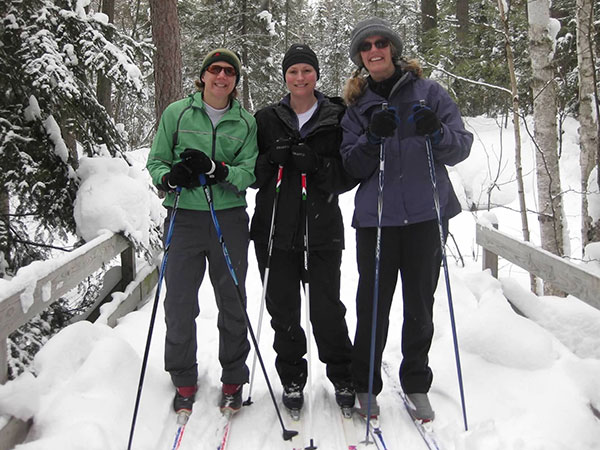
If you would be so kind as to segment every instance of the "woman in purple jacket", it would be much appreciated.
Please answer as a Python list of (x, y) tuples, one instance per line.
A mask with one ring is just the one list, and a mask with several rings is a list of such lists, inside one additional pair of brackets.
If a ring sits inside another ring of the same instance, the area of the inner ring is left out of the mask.
[[(382, 391), (381, 363), (388, 332), (390, 310), (399, 272), (401, 276), (404, 318), (402, 333), (403, 360), (399, 372), (402, 387), (416, 408), (415, 417), (423, 421), (431, 421), (435, 416), (427, 395), (434, 377), (427, 361), (433, 335), (432, 309), (441, 263), (440, 238), (426, 149), (426, 134), (432, 144), (443, 225), (446, 232), (449, 219), (461, 211), (445, 167), (457, 164), (469, 155), (473, 135), (465, 130), (458, 107), (443, 88), (434, 81), (422, 78), (422, 70), (416, 61), (402, 59), (402, 40), (386, 21), (379, 18), (371, 18), (358, 23), (351, 34), (350, 57), (358, 68), (347, 82), (344, 95), (348, 108), (342, 121), (343, 137), (341, 152), (344, 166), (349, 174), (361, 180), (355, 199), (355, 209), (352, 224), (356, 229), (358, 271), (360, 275), (357, 296), (357, 325), (353, 351), (352, 374), (359, 404), (358, 412), (366, 416), (368, 403), (372, 312), (375, 276), (377, 229), (381, 225), (381, 240), (379, 260), (378, 312), (375, 330), (375, 360), (370, 413), (374, 417), (380, 413), (375, 397)], [(382, 144), (385, 152), (384, 181), (382, 192), (383, 206), (380, 224), (378, 212), (379, 155)]]

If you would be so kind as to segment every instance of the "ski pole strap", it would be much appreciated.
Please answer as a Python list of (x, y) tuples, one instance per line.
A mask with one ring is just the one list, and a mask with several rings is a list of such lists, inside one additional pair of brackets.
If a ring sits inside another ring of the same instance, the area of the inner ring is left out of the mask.
[[(440, 206), (439, 193), (437, 187), (437, 180), (434, 162), (433, 155), (431, 140), (429, 135), (425, 135), (426, 146), (430, 177), (431, 182), (432, 186), (434, 206), (436, 211), (437, 217), (441, 228), (441, 211)], [(442, 234), (442, 246), (444, 243), (444, 239)]]
[(301, 173), (301, 185), (302, 207), (302, 214), (304, 222), (303, 227), (304, 227), (303, 238), (303, 246), (304, 250), (303, 254), (304, 264), (304, 282), (308, 284), (308, 261), (309, 243), (309, 239), (308, 218), (307, 195), (307, 178), (306, 173)]
[(169, 225), (165, 242), (165, 252), (168, 252), (170, 245), (173, 233), (174, 225), (174, 217), (178, 208), (179, 201), (182, 188), (178, 186), (176, 189), (174, 202), (171, 219)]
[[(383, 199), (384, 177), (385, 155), (385, 138), (382, 138), (380, 144), (379, 160), (378, 183), (378, 200), (377, 204), (378, 220), (378, 227), (381, 227), (382, 218), (383, 210)], [(382, 110), (388, 110), (388, 103), (383, 101), (382, 106)]]
[(283, 165), (279, 165), (278, 170), (276, 182), (276, 192), (279, 192), (282, 181), (283, 171)]
[(218, 240), (221, 245), (223, 254), (225, 258), (226, 264), (231, 275), (235, 285), (239, 287), (239, 283), (232, 264), (231, 259), (224, 241), (223, 235), (218, 221), (214, 207), (214, 204), (210, 187), (206, 183), (206, 179), (204, 174), (199, 174), (199, 180), (202, 186), (208, 203), (211, 216), (214, 225), (217, 233)]
[(302, 173), (301, 176), (302, 177), (301, 180), (302, 186), (301, 190), (302, 196), (302, 200), (305, 201), (307, 200), (307, 178), (306, 173)]

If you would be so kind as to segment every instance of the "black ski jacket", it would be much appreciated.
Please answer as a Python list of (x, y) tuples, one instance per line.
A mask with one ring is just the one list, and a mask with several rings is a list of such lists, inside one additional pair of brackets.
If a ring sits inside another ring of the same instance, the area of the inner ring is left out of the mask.
[[(297, 128), (297, 117), (289, 104), (289, 94), (277, 104), (268, 106), (258, 111), (255, 116), (257, 122), (259, 155), (257, 159), (255, 171), (256, 181), (251, 187), (258, 188), (255, 209), (251, 224), (251, 239), (260, 244), (267, 245), (268, 241), (275, 195), (278, 167), (269, 161), (269, 152), (277, 139), (289, 138), (296, 143), (303, 142), (319, 154), (319, 168), (315, 173), (307, 175), (307, 198), (309, 250), (344, 249), (344, 231), (341, 213), (338, 204), (338, 195), (355, 187), (359, 183), (344, 171), (339, 150), (342, 139), (341, 119), (345, 111), (345, 107), (341, 98), (337, 97), (329, 98), (315, 90), (318, 101), (317, 111), (303, 129), (303, 138)], [(302, 197), (301, 172), (290, 162), (284, 167), (275, 220), (274, 247), (284, 250), (303, 250), (304, 220), (302, 211)]]

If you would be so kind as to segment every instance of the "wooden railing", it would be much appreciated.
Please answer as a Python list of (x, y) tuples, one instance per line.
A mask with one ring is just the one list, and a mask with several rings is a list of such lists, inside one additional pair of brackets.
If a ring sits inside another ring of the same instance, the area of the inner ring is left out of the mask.
[(530, 243), (518, 240), (490, 226), (476, 224), (476, 243), (483, 247), (483, 269), (490, 269), (494, 277), (498, 277), (498, 256), (520, 267), (569, 294), (600, 310), (600, 277), (583, 266), (575, 264), (567, 260), (535, 246)]
[[(106, 320), (109, 326), (116, 325), (117, 319), (134, 310), (141, 302), (147, 298), (158, 282), (158, 271), (155, 263), (146, 264), (137, 271), (135, 253), (131, 242), (119, 234), (105, 234), (83, 245), (70, 254), (56, 260), (38, 263), (33, 279), (28, 278), (25, 283), (16, 276), (0, 294), (0, 383), (6, 382), (8, 372), (7, 339), (11, 333), (26, 323), (98, 270), (108, 264), (115, 258), (120, 256), (120, 265), (113, 266), (105, 273), (101, 290), (94, 304), (81, 314), (75, 317), (72, 321), (85, 320), (95, 321), (98, 317), (100, 306), (110, 300), (113, 292), (124, 292), (124, 298)], [(0, 430), (0, 450), (10, 449), (24, 440), (31, 424), (11, 417)]]

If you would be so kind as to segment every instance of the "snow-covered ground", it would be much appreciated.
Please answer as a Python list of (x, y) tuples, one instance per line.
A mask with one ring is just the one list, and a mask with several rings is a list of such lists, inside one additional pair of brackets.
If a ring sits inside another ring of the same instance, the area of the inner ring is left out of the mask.
[[(435, 375), (430, 397), (436, 412), (435, 428), (446, 448), (460, 450), (600, 450), (600, 422), (591, 409), (600, 410), (600, 312), (573, 298), (536, 297), (527, 291), (529, 279), (522, 269), (501, 262), (500, 281), (481, 271), (481, 249), (475, 245), (475, 224), (480, 213), (463, 212), (449, 223), (465, 263), (459, 265), (457, 249), (451, 241), (448, 248), (451, 288), (457, 326), (469, 429), (464, 429), (444, 278), (440, 276), (435, 305), (435, 335), (429, 359)], [(16, 447), (21, 450), (76, 449), (126, 449), (153, 298), (141, 309), (124, 317), (113, 330), (102, 323), (79, 322), (59, 332), (37, 355), (32, 371), (0, 387), (0, 412), (35, 420), (28, 442)], [(492, 195), (494, 202), (517, 208), (511, 129), (503, 130), (503, 137), (492, 119), (470, 118), (465, 120), (477, 136), (469, 159), (451, 172), (459, 196), (468, 204), (484, 196), (490, 178), (499, 173), (502, 184)], [(198, 322), (199, 393), (183, 439), (181, 449), (216, 449), (218, 442), (217, 429), (222, 422), (218, 408), (220, 368), (217, 357), (217, 312), (210, 284), (205, 280), (199, 292), (201, 312)], [(134, 440), (133, 449), (168, 449), (174, 437), (173, 388), (163, 366), (164, 320), (162, 306), (158, 312)], [(384, 362), (389, 373), (380, 396), (381, 424), (389, 450), (425, 448), (403, 408), (396, 390), (401, 353), (402, 298), (397, 288)], [(281, 429), (262, 374), (257, 365), (252, 392), (253, 405), (243, 408), (233, 423), (228, 449), (291, 449), (282, 439)], [(313, 342), (312, 385), (309, 391), (313, 422), (304, 421), (304, 436), (313, 438), (319, 449), (335, 450), (345, 448), (342, 424), (324, 368), (316, 357)], [(99, 217), (116, 219), (103, 222), (102, 228), (127, 231), (135, 237), (136, 231), (129, 228), (155, 220), (160, 207), (152, 200), (142, 206), (145, 197), (135, 188), (137, 210), (147, 218), (132, 218), (131, 202), (103, 201), (103, 207), (117, 208), (100, 214), (91, 214), (111, 192), (102, 189), (103, 177), (97, 177), (98, 187), (80, 193), (79, 229), (87, 229)], [(355, 324), (354, 302), (357, 279), (353, 230), (349, 225), (353, 208), (353, 192), (340, 197), (346, 225), (346, 247), (342, 267), (342, 299), (348, 309), (347, 318), (352, 338)], [(563, 189), (579, 189), (577, 162), (576, 122), (566, 123), (562, 162)], [(260, 338), (260, 347), (278, 402), (281, 389), (274, 366), (273, 336), (266, 311)], [(262, 287), (251, 247), (247, 286), (249, 315), (256, 332)], [(581, 255), (577, 198), (569, 193), (565, 202), (571, 235), (572, 255)], [(502, 230), (519, 237), (521, 220), (510, 208), (493, 209)], [(516, 314), (505, 300), (503, 289), (537, 311), (536, 320), (546, 328)], [(530, 143), (525, 143), (523, 161), (528, 202), (535, 187)], [(537, 221), (531, 216), (532, 236), (537, 239)], [(249, 192), (249, 215), (253, 209), (253, 192)], [(126, 225), (119, 209), (130, 212)], [(144, 152), (139, 153), (136, 160), (143, 166)], [(122, 198), (129, 189), (120, 189), (116, 198)], [(132, 182), (140, 183), (139, 175), (130, 175)], [(284, 413), (287, 428), (295, 428)]]

